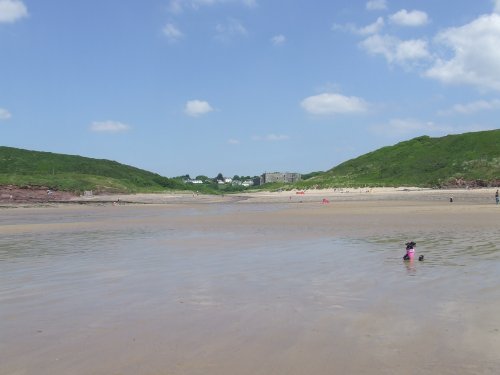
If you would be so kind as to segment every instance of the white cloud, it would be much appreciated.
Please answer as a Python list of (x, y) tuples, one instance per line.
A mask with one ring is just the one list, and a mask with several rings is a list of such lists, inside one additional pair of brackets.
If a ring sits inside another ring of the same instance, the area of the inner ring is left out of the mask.
[(242, 0), (243, 4), (249, 7), (256, 7), (258, 5), (257, 0)]
[(191, 100), (186, 103), (184, 111), (187, 115), (194, 117), (198, 117), (213, 111), (213, 109), (208, 102), (199, 100)]
[(244, 36), (248, 34), (248, 32), (241, 22), (238, 20), (233, 18), (229, 18), (226, 23), (220, 23), (216, 25), (216, 30), (217, 34), (216, 38), (222, 41), (226, 41), (236, 36)]
[(494, 99), (489, 101), (481, 100), (464, 104), (455, 104), (452, 108), (445, 110), (439, 112), (440, 115), (446, 115), (461, 114), (466, 115), (475, 113), (483, 111), (487, 111), (496, 110), (500, 109), (500, 99)]
[(390, 21), (396, 24), (403, 26), (408, 26), (412, 27), (421, 26), (427, 24), (429, 20), (427, 15), (424, 11), (413, 10), (408, 12), (406, 9), (402, 9), (389, 17)]
[(257, 6), (257, 0), (171, 0), (168, 6), (168, 10), (172, 13), (177, 14), (181, 13), (186, 9), (197, 10), (204, 6), (211, 6), (219, 4), (232, 3), (238, 3), (248, 7), (252, 8)]
[(280, 134), (279, 135), (275, 134), (267, 134), (264, 139), (267, 141), (272, 141), (270, 142), (277, 141), (284, 141), (289, 139), (289, 137), (288, 135), (284, 135)]
[(382, 17), (378, 17), (376, 21), (373, 23), (357, 30), (357, 34), (364, 35), (375, 34), (381, 31), (385, 24), (384, 20)]
[(400, 62), (404, 61), (425, 59), (430, 58), (430, 54), (428, 50), (428, 45), (426, 41), (421, 39), (414, 39), (400, 42), (397, 46), (396, 51), (396, 61)]
[(500, 14), (482, 15), (470, 23), (460, 27), (450, 28), (438, 34), (435, 42), (449, 48), (453, 54), (452, 58), (445, 57), (437, 59), (432, 67), (425, 72), (426, 76), (448, 84), (465, 84), (475, 86), (482, 89), (500, 90)]
[(90, 126), (90, 130), (94, 132), (99, 132), (116, 133), (128, 131), (130, 128), (130, 126), (122, 123), (121, 122), (113, 121), (108, 120), (108, 121), (97, 122), (93, 122)]
[(287, 135), (267, 134), (269, 135), (261, 136), (254, 136), (253, 135), (252, 140), (257, 141), (276, 142), (279, 141), (285, 141), (290, 139), (291, 138)]
[(181, 13), (183, 10), (183, 1), (181, 0), (171, 0), (168, 6), (168, 11), (172, 13), (177, 14)]
[(387, 8), (387, 4), (386, 0), (371, 0), (366, 3), (366, 9), (371, 11), (376, 10), (384, 10)]
[(240, 141), (236, 139), (229, 139), (228, 142), (228, 144), (235, 145), (240, 144)]
[(276, 46), (282, 45), (286, 42), (286, 38), (284, 35), (280, 34), (278, 35), (276, 35), (271, 38), (271, 43)]
[(12, 117), (11, 113), (7, 110), (3, 108), (0, 108), (0, 121), (3, 120), (8, 120)]
[(184, 35), (175, 25), (171, 23), (167, 23), (163, 29), (163, 33), (167, 38), (170, 42), (175, 42), (182, 38)]
[(395, 37), (387, 35), (380, 35), (376, 34), (369, 37), (360, 43), (360, 46), (369, 53), (375, 55), (383, 55), (390, 64), (394, 63), (408, 67), (419, 61), (430, 59), (431, 55), (428, 50), (428, 45), (427, 41), (420, 39), (415, 39), (402, 41)]
[(324, 93), (317, 95), (308, 97), (301, 101), (301, 107), (309, 113), (318, 115), (341, 114), (358, 113), (368, 111), (368, 104), (363, 99), (352, 96), (350, 97), (335, 93)]
[(28, 16), (27, 8), (24, 3), (20, 0), (0, 0), (0, 23), (12, 23), (20, 19)]
[(344, 25), (334, 24), (332, 28), (334, 30), (339, 30), (359, 35), (366, 35), (375, 34), (381, 31), (385, 24), (383, 17), (378, 17), (376, 21), (364, 27), (358, 27), (353, 24), (349, 23)]
[(188, 1), (186, 0), (183, 2), (195, 9), (201, 8), (199, 7), (203, 6), (210, 6), (222, 2), (219, 0), (192, 0)]

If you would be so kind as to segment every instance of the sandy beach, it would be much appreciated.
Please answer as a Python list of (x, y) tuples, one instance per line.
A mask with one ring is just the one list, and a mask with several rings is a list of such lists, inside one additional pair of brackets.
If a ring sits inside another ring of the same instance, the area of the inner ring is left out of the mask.
[(151, 204), (174, 203), (207, 203), (230, 202), (267, 203), (323, 203), (324, 198), (330, 203), (348, 201), (409, 201), (426, 202), (431, 201), (448, 203), (452, 197), (454, 203), (469, 204), (487, 204), (494, 203), (494, 196), (497, 188), (469, 189), (430, 189), (411, 187), (401, 187), (399, 188), (366, 188), (297, 190), (274, 192), (253, 192), (220, 196), (212, 195), (201, 195), (189, 193), (163, 194), (102, 195), (89, 198), (74, 198), (73, 201), (88, 202), (96, 201), (107, 202), (121, 202)]
[(4, 189), (0, 199), (0, 207), (8, 208), (38, 206), (52, 206), (74, 204), (164, 204), (181, 203), (185, 204), (206, 203), (238, 202), (245, 201), (256, 203), (295, 203), (320, 202), (324, 199), (333, 201), (390, 201), (394, 200), (425, 201), (449, 201), (451, 197), (455, 202), (466, 203), (489, 203), (494, 202), (494, 197), (497, 187), (469, 189), (436, 189), (412, 187), (401, 187), (397, 188), (352, 188), (295, 190), (272, 191), (246, 192), (238, 194), (220, 195), (206, 195), (189, 192), (179, 192), (124, 194), (100, 194), (88, 196), (77, 196), (62, 192), (51, 192), (47, 195), (46, 190)]
[[(326, 190), (213, 196), (186, 194), (99, 196), (86, 199), (90, 204), (19, 205), (0, 209), (0, 374), (7, 374), (310, 374), (497, 374), (500, 370), (500, 284), (497, 278), (500, 270), (500, 206), (494, 205), (494, 189), (462, 190), (403, 189)], [(417, 241), (417, 253), (426, 255), (424, 262), (402, 262), (405, 241)]]
[(89, 202), (96, 201), (106, 202), (121, 201), (121, 202), (158, 204), (165, 203), (194, 203), (199, 202), (204, 203), (245, 201), (263, 203), (290, 203), (321, 202), (326, 199), (332, 202), (339, 201), (390, 201), (395, 200), (400, 201), (404, 200), (415, 201), (439, 201), (448, 202), (451, 197), (455, 202), (468, 203), (489, 203), (494, 202), (495, 191), (499, 188), (465, 189), (429, 189), (413, 187), (400, 187), (398, 188), (366, 188), (322, 189), (297, 190), (274, 192), (253, 192), (238, 194), (232, 194), (223, 196), (201, 195), (189, 193), (143, 194), (119, 195), (99, 195), (88, 198), (74, 197), (73, 201)]

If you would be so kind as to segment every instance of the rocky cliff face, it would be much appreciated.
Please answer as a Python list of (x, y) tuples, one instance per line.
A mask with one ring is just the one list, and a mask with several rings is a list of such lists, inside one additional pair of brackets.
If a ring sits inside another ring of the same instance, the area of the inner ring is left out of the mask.
[(11, 185), (0, 186), (0, 203), (30, 203), (67, 201), (74, 197), (74, 193), (52, 190), (47, 187), (39, 186), (27, 186), (19, 187)]

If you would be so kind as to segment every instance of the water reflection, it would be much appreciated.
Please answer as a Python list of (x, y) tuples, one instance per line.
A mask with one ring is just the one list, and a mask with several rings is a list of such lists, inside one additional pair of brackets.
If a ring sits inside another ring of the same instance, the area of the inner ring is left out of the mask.
[(121, 241), (125, 241), (139, 237), (144, 237), (145, 233), (141, 231), (107, 230), (94, 230), (90, 231), (66, 232), (7, 235), (0, 238), (0, 261), (5, 261), (11, 259), (28, 258), (35, 257), (64, 256), (79, 254), (81, 255), (100, 251), (104, 248), (109, 248)]
[(403, 261), (404, 264), (408, 275), (411, 276), (415, 276), (417, 273), (417, 269), (414, 260), (407, 260)]
[[(475, 262), (492, 261), (496, 261), (500, 260), (500, 247), (497, 241), (500, 236), (500, 232), (493, 231), (471, 232), (445, 232), (419, 233), (411, 238), (417, 243), (415, 259), (420, 255), (424, 255), (424, 262), (427, 267), (463, 267)], [(401, 261), (404, 254), (404, 244), (408, 235), (404, 234), (397, 237), (392, 236), (388, 237), (374, 237), (367, 239), (367, 242), (375, 245), (372, 250), (387, 255), (394, 254), (394, 261)]]

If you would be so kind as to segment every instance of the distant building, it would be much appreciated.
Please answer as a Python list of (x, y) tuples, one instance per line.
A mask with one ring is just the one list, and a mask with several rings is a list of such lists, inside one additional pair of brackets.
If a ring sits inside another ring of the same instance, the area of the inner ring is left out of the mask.
[(293, 173), (285, 172), (287, 173), (278, 172), (274, 172), (272, 173), (266, 173), (262, 174), (260, 180), (260, 184), (273, 183), (277, 182), (286, 183), (292, 183), (297, 182), (301, 180), (301, 174), (297, 173)]

